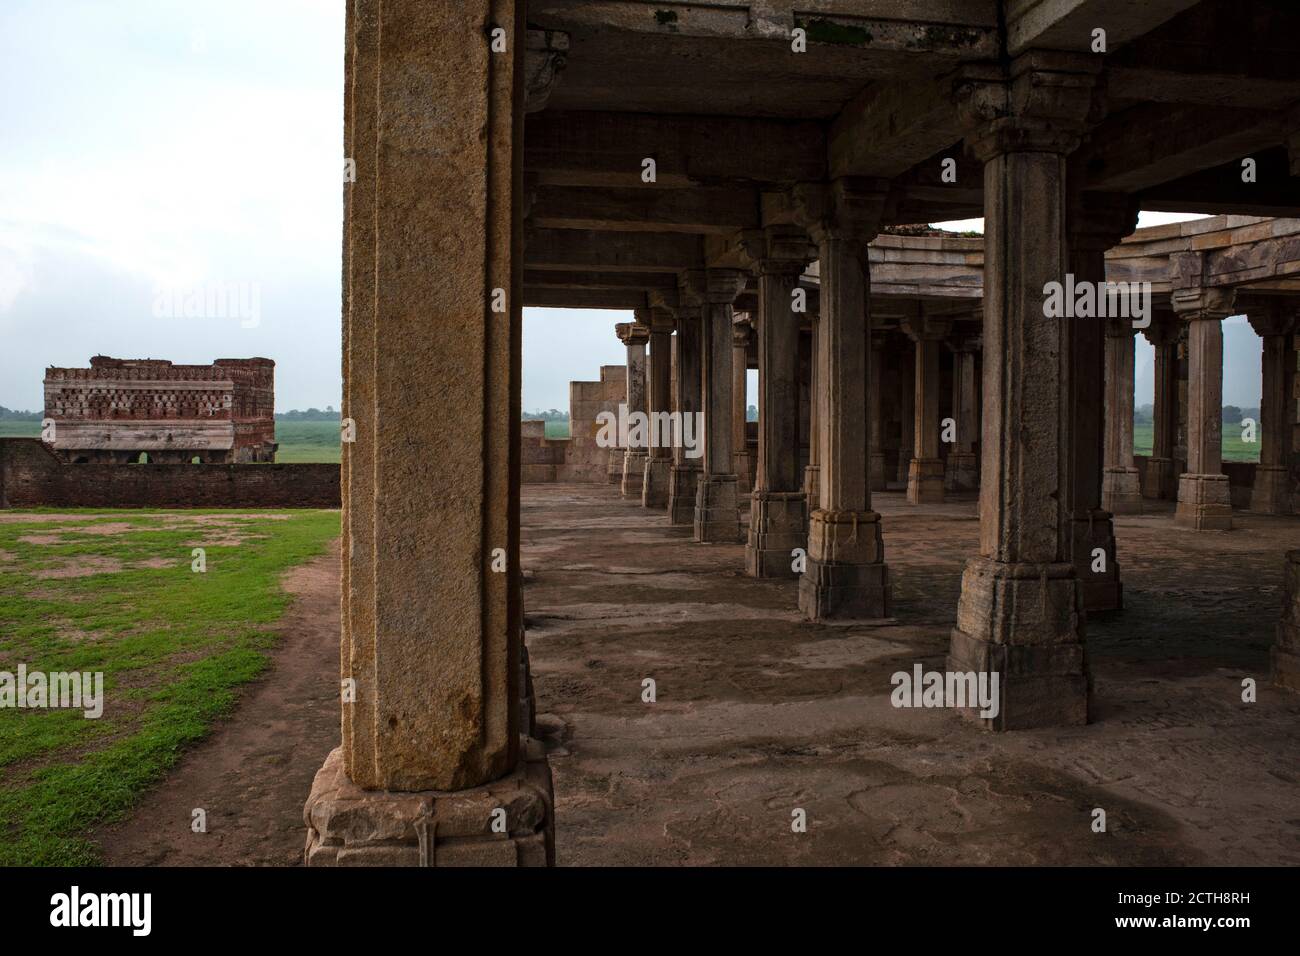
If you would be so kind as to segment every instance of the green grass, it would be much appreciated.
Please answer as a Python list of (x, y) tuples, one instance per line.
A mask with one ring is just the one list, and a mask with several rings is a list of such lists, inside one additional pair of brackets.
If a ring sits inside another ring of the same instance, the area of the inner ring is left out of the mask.
[[(1241, 440), (1241, 429), (1239, 425), (1224, 424), (1222, 432), (1222, 456), (1225, 461), (1250, 462), (1259, 462), (1258, 428), (1256, 432), (1256, 443), (1246, 443)], [(1152, 424), (1134, 424), (1134, 453), (1140, 455), (1151, 455), (1153, 446), (1154, 432)]]
[(336, 421), (276, 421), (276, 439), (279, 445), (275, 461), (282, 463), (309, 463), (313, 462), (336, 463), (340, 462), (340, 423)]
[(41, 425), (39, 421), (0, 421), (0, 438), (11, 437), (40, 437)]
[(549, 439), (566, 439), (570, 437), (569, 428), (569, 422), (567, 421), (547, 421), (545, 424), (545, 437)]
[[(30, 521), (0, 524), (0, 670), (14, 672), (21, 661), (31, 670), (104, 673), (104, 714), (97, 720), (84, 718), (82, 711), (0, 708), (0, 865), (93, 865), (99, 856), (87, 833), (126, 814), (144, 789), (154, 783), (236, 703), (236, 688), (262, 673), (275, 640), (274, 626), (290, 600), (278, 582), (283, 572), (323, 552), (339, 528), (335, 511), (286, 511), (286, 520), (239, 512), (162, 512), (184, 518), (216, 514), (221, 526), (175, 525), (135, 511), (78, 511), (86, 520), (52, 521), (42, 512), (29, 513)], [(116, 561), (121, 570), (78, 577), (37, 579), (33, 573), (93, 559)], [(131, 526), (116, 534), (91, 534), (76, 530), (114, 522)], [(207, 573), (191, 571), (191, 548), (206, 548)], [(33, 535), (58, 535), (51, 544), (20, 540)], [(223, 535), (244, 535), (240, 542), (219, 543)], [(165, 567), (144, 566), (150, 559), (166, 559)]]

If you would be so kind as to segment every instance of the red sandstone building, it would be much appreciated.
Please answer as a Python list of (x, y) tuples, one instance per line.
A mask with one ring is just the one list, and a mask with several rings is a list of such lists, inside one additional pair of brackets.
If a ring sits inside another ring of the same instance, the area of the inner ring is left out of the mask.
[(274, 361), (265, 358), (219, 359), (208, 365), (176, 365), (167, 360), (94, 357), (89, 368), (47, 368), (44, 383), (46, 435), (57, 455), (71, 463), (129, 463), (141, 460), (142, 452), (153, 463), (233, 463), (274, 461), (276, 446), (274, 430)]

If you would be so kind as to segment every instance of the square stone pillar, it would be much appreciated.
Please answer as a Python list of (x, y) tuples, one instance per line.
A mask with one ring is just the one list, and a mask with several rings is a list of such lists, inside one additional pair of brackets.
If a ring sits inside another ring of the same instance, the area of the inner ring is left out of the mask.
[[(634, 310), (636, 323), (616, 323), (616, 335), (625, 344), (627, 353), (626, 368), (627, 384), (626, 415), (630, 422), (633, 413), (644, 414), (648, 411), (646, 346), (649, 340), (650, 310)], [(648, 444), (635, 441), (629, 427), (628, 445), (624, 453), (621, 493), (624, 498), (641, 499), (648, 449)]]
[(647, 381), (647, 402), (651, 425), (651, 433), (656, 439), (648, 450), (643, 474), (642, 493), (642, 506), (664, 511), (668, 506), (673, 434), (667, 424), (672, 403), (670, 392), (672, 377), (671, 361), (673, 322), (672, 316), (665, 309), (653, 308), (649, 317), (650, 345)]
[(1195, 287), (1174, 289), (1171, 296), (1175, 311), (1187, 325), (1189, 370), (1187, 392), (1187, 471), (1179, 476), (1178, 504), (1175, 519), (1177, 525), (1196, 530), (1228, 530), (1232, 528), (1231, 500), (1228, 477), (1222, 473), (1222, 373), (1223, 339), (1221, 322), (1233, 311), (1234, 289)]
[(1101, 507), (1112, 514), (1141, 514), (1142, 506), (1139, 474), (1134, 462), (1133, 443), (1133, 423), (1135, 376), (1134, 329), (1130, 319), (1108, 320), (1105, 327), (1105, 450)]
[(669, 478), (668, 511), (671, 525), (694, 526), (698, 477), (702, 467), (700, 453), (704, 439), (699, 416), (702, 411), (701, 394), (701, 307), (697, 304), (683, 303), (678, 308), (675, 356), (677, 363), (675, 379), (677, 408), (681, 415), (683, 433), (688, 429), (696, 449), (687, 449), (681, 441), (674, 447)]
[(887, 486), (883, 440), (885, 412), (883, 386), (885, 335), (877, 329), (871, 335), (871, 373), (869, 403), (870, 431), (869, 446), (869, 484), (872, 491), (884, 491)]
[(1178, 334), (1180, 327), (1176, 318), (1168, 313), (1155, 313), (1150, 325), (1141, 331), (1154, 348), (1153, 451), (1143, 475), (1142, 496), (1149, 499), (1175, 499), (1177, 492), (1177, 471), (1174, 458), (1178, 434), (1179, 389), (1178, 368)]
[(982, 342), (978, 335), (964, 335), (948, 342), (954, 358), (954, 372), (952, 416), (956, 424), (956, 441), (946, 460), (945, 489), (953, 491), (974, 491), (979, 484), (978, 461), (975, 454), (975, 440), (979, 432), (978, 391), (980, 387), (975, 358)]
[(898, 392), (900, 423), (900, 440), (895, 480), (907, 486), (916, 439), (916, 361), (914, 344), (910, 338), (903, 337), (895, 339), (899, 346), (897, 364), (899, 385)]
[(1300, 550), (1291, 550), (1285, 556), (1282, 595), (1282, 617), (1277, 629), (1277, 641), (1271, 652), (1273, 682), (1294, 692), (1300, 692)]
[(820, 488), (819, 433), (819, 402), (817, 398), (819, 391), (818, 364), (819, 315), (815, 313), (810, 315), (811, 329), (811, 352), (809, 368), (808, 463), (805, 468), (803, 486), (805, 497), (805, 513), (809, 516), (817, 508)]
[[(358, 172), (346, 195), (344, 393), (356, 437), (345, 450), (341, 672), (342, 742), (316, 776), (305, 807), (307, 865), (545, 865), (554, 860), (551, 776), (540, 748), (522, 736), (522, 608), (519, 563), (519, 369), (522, 290), (522, 218), (515, 188), (521, 168), (523, 18), (513, 3), (471, 1), (453, 6), (428, 0), (356, 0), (348, 9), (345, 91), (346, 139)], [(463, 429), (451, 443), (434, 406), (448, 395), (460, 397)], [(481, 26), (490, 20), (506, 28), (509, 53), (493, 54)], [(453, 337), (429, 335), (431, 318), (458, 331)], [(491, 307), (502, 291), (509, 309), (504, 317)], [(446, 101), (460, 104), (455, 112), (436, 108)]]
[(739, 270), (711, 269), (687, 273), (687, 280), (693, 296), (703, 303), (701, 346), (702, 362), (702, 401), (705, 418), (703, 467), (698, 477), (693, 539), (705, 543), (736, 543), (742, 539), (738, 512), (739, 496), (733, 451), (734, 418), (733, 377), (734, 338), (732, 305), (745, 285), (745, 274)]
[(799, 582), (799, 608), (809, 619), (869, 619), (889, 616), (891, 591), (878, 514), (872, 510), (868, 474), (871, 316), (869, 306), (868, 242), (876, 234), (887, 196), (888, 182), (846, 176), (827, 184), (799, 184), (794, 191), (796, 221), (806, 229), (818, 246), (821, 308), (817, 358), (820, 489), (818, 508), (811, 514), (807, 568)]
[(1249, 322), (1262, 340), (1262, 399), (1260, 429), (1260, 461), (1256, 469), (1251, 501), (1251, 511), (1270, 514), (1293, 514), (1293, 505), (1289, 462), (1292, 444), (1294, 399), (1288, 395), (1289, 376), (1288, 362), (1294, 365), (1296, 355), (1289, 344), (1295, 316), (1284, 309), (1281, 302), (1256, 299), (1250, 303)]
[(903, 329), (915, 344), (914, 383), (914, 418), (912, 456), (909, 464), (906, 497), (910, 504), (941, 503), (944, 499), (944, 463), (939, 455), (940, 428), (939, 415), (940, 389), (940, 353), (942, 341), (951, 330), (951, 321), (925, 316), (918, 308), (917, 314), (904, 319)]
[(759, 435), (756, 480), (751, 499), (751, 514), (746, 551), (746, 572), (753, 577), (795, 577), (793, 549), (807, 549), (807, 516), (803, 482), (805, 475), (799, 468), (799, 363), (800, 315), (794, 311), (793, 292), (806, 265), (816, 255), (802, 231), (771, 226), (760, 233), (743, 239), (743, 246), (758, 282), (759, 313), (756, 325), (759, 365)]
[(967, 563), (947, 663), (948, 671), (999, 674), (999, 705), (996, 717), (982, 718), (974, 708), (964, 713), (991, 730), (1083, 724), (1088, 718), (1089, 680), (1085, 661), (1081, 587), (1071, 557), (1064, 494), (1070, 479), (1069, 388), (1073, 341), (1068, 324), (1044, 314), (1044, 288), (1048, 282), (1063, 282), (1068, 270), (1066, 241), (1065, 156), (1076, 148), (1093, 105), (1092, 96), (1099, 60), (1077, 54), (1032, 52), (1010, 62), (1007, 75), (985, 66), (962, 68), (955, 89), (959, 112), (968, 128), (967, 142), (984, 165), (985, 233), (983, 423), (980, 554)]
[(750, 321), (739, 321), (746, 318), (745, 314), (733, 315), (732, 338), (733, 343), (732, 372), (732, 427), (733, 469), (737, 476), (737, 490), (739, 495), (747, 495), (752, 491), (750, 454), (747, 436), (747, 380), (749, 347), (753, 332)]

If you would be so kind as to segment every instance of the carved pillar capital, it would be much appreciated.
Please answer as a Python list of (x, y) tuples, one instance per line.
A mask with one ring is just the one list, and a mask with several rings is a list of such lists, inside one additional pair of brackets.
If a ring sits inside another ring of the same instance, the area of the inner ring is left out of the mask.
[(1248, 320), (1257, 335), (1263, 338), (1287, 335), (1295, 329), (1295, 312), (1284, 308), (1283, 303), (1274, 299), (1265, 299), (1253, 298), (1241, 304)]
[(841, 177), (829, 182), (796, 184), (792, 192), (793, 213), (795, 221), (819, 245), (828, 240), (841, 240), (861, 245), (860, 257), (865, 258), (867, 244), (877, 235), (889, 195), (889, 180), (866, 177)]
[(615, 332), (620, 341), (628, 346), (643, 345), (648, 342), (650, 330), (648, 326), (650, 320), (650, 310), (634, 310), (638, 321), (631, 323), (616, 323)]
[(524, 57), (524, 84), (525, 94), (524, 109), (526, 113), (538, 112), (545, 107), (560, 74), (566, 66), (569, 47), (569, 34), (561, 31), (543, 30), (527, 30)]
[(746, 230), (739, 235), (738, 242), (742, 259), (755, 276), (773, 275), (795, 280), (803, 273), (809, 263), (817, 258), (817, 249), (803, 230), (793, 226), (770, 226), (762, 229)]
[(1070, 249), (1086, 249), (1104, 251), (1113, 247), (1135, 230), (1139, 211), (1139, 203), (1135, 198), (1124, 194), (1072, 190), (1067, 200), (1067, 232)]
[(1182, 321), (1188, 322), (1200, 320), (1219, 321), (1234, 314), (1235, 288), (1209, 287), (1198, 287), (1176, 289), (1171, 292), (1171, 301), (1174, 311)]

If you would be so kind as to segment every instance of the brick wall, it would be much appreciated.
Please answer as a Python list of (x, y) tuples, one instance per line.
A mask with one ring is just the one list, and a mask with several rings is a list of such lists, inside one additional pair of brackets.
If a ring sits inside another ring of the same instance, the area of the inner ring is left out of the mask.
[(626, 370), (624, 366), (602, 366), (600, 381), (574, 381), (570, 383), (570, 439), (545, 439), (543, 422), (527, 421), (522, 423), (521, 480), (525, 483), (568, 482), (606, 483), (610, 449), (599, 446), (595, 439), (601, 427), (596, 419), (600, 412), (607, 411), (617, 414), (619, 404), (626, 400)]
[(340, 504), (340, 470), (337, 464), (156, 464), (130, 465), (100, 464), (64, 464), (37, 438), (0, 438), (0, 508), (58, 507), (247, 508), (338, 508)]

